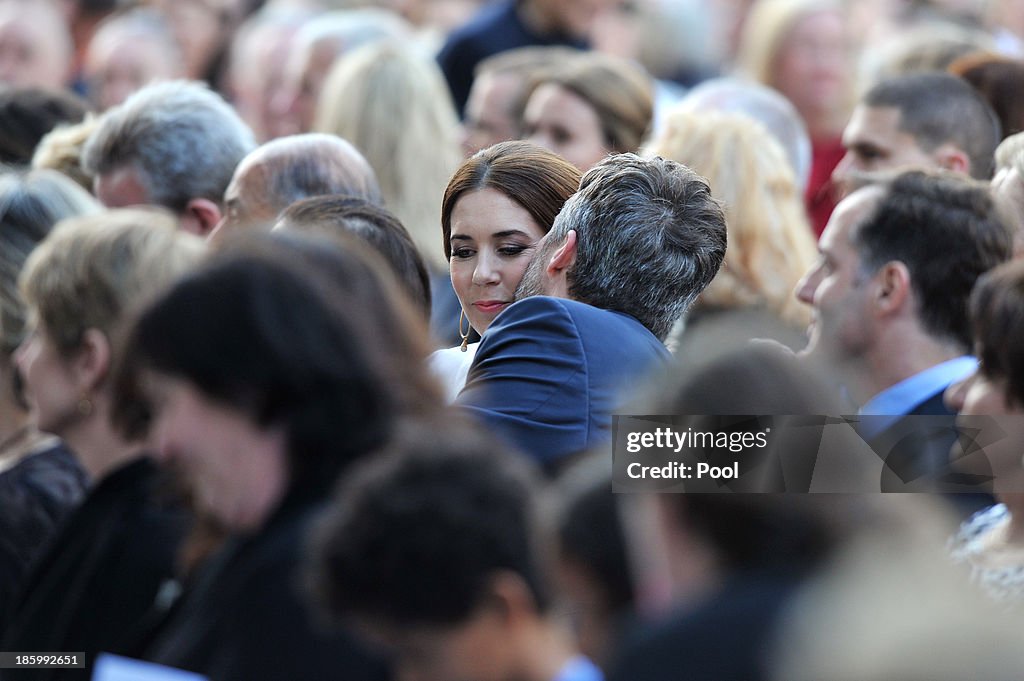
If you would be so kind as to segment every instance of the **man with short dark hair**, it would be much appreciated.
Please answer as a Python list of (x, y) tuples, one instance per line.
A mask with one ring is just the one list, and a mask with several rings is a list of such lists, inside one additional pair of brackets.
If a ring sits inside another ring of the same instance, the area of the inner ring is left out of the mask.
[(484, 336), (457, 404), (478, 416), (522, 450), (550, 466), (573, 454), (605, 444), (610, 437), (611, 413), (620, 405), (622, 388), (669, 360), (663, 342), (673, 325), (717, 273), (726, 252), (725, 216), (705, 181), (683, 165), (662, 158), (644, 159), (630, 153), (607, 157), (584, 175), (578, 192), (566, 202), (549, 233), (542, 239), (517, 291), (517, 302), (500, 314)]
[(555, 612), (539, 517), (539, 482), (518, 455), (509, 452), (479, 428), (451, 421), (407, 434), (389, 455), (379, 456), (349, 475), (322, 527), (313, 560), (320, 600), (328, 610), (395, 654), (397, 678), (424, 681), (601, 681), (601, 674), (594, 664), (579, 654), (566, 621)]
[(862, 187), (840, 202), (819, 241), (820, 259), (798, 284), (796, 296), (814, 309), (806, 355), (837, 371), (860, 413), (871, 416), (860, 424), (862, 435), (889, 464), (889, 469), (905, 483), (934, 475), (947, 464), (952, 430), (931, 443), (919, 440), (907, 447), (916, 425), (911, 416), (952, 416), (942, 401), (945, 388), (974, 370), (966, 304), (977, 277), (1011, 256), (1011, 236), (984, 184), (952, 175), (932, 175), (912, 170), (885, 184)]
[(851, 176), (857, 173), (918, 168), (946, 169), (979, 179), (987, 179), (991, 175), (993, 153), (1000, 139), (999, 121), (991, 108), (965, 80), (945, 73), (917, 73), (884, 80), (870, 89), (855, 109), (843, 134), (843, 143), (848, 151), (832, 173), (833, 182), (848, 192)]

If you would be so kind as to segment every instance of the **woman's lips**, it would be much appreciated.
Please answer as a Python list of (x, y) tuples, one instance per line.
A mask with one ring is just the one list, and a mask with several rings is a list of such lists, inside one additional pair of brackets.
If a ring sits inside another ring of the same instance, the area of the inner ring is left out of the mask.
[(495, 313), (500, 311), (511, 303), (510, 302), (491, 300), (487, 301), (479, 301), (473, 304), (479, 311), (486, 313)]

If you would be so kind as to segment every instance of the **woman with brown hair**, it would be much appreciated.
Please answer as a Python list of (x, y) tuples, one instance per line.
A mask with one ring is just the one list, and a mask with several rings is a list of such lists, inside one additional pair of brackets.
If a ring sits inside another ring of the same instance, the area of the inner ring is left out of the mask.
[(451, 179), (444, 193), (441, 216), (444, 250), (449, 262), (452, 283), (462, 308), (459, 319), (459, 332), (463, 340), (461, 347), (437, 351), (430, 357), (431, 368), (446, 387), (450, 401), (462, 389), (477, 346), (468, 342), (471, 329), (482, 335), (501, 311), (513, 303), (518, 286), (538, 242), (550, 229), (563, 204), (578, 189), (580, 174), (577, 169), (553, 153), (528, 142), (512, 141), (500, 143), (479, 152), (464, 162)]
[(584, 172), (610, 153), (636, 152), (650, 127), (653, 115), (653, 84), (647, 73), (641, 68), (621, 58), (594, 53), (584, 53), (567, 60), (563, 65), (541, 73), (527, 90), (521, 125), (524, 138), (555, 152)]

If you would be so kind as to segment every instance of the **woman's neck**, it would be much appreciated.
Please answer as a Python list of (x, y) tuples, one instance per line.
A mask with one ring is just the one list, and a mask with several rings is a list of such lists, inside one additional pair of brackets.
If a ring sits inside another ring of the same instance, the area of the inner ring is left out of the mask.
[(81, 422), (70, 432), (64, 434), (65, 441), (94, 482), (98, 482), (114, 470), (140, 456), (144, 447), (143, 442), (125, 440), (110, 424), (109, 412), (105, 400), (95, 400), (93, 413), (89, 417)]

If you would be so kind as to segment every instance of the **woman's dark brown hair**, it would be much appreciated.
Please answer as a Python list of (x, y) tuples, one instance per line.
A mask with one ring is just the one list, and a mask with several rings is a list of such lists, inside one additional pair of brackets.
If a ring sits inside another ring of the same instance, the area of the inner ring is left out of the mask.
[(489, 188), (500, 192), (523, 207), (542, 230), (547, 233), (566, 200), (577, 191), (581, 175), (578, 169), (554, 153), (530, 142), (511, 141), (499, 143), (478, 152), (463, 163), (450, 180), (443, 196), (441, 218), (445, 257), (451, 259), (451, 218), (456, 202), (467, 192)]

